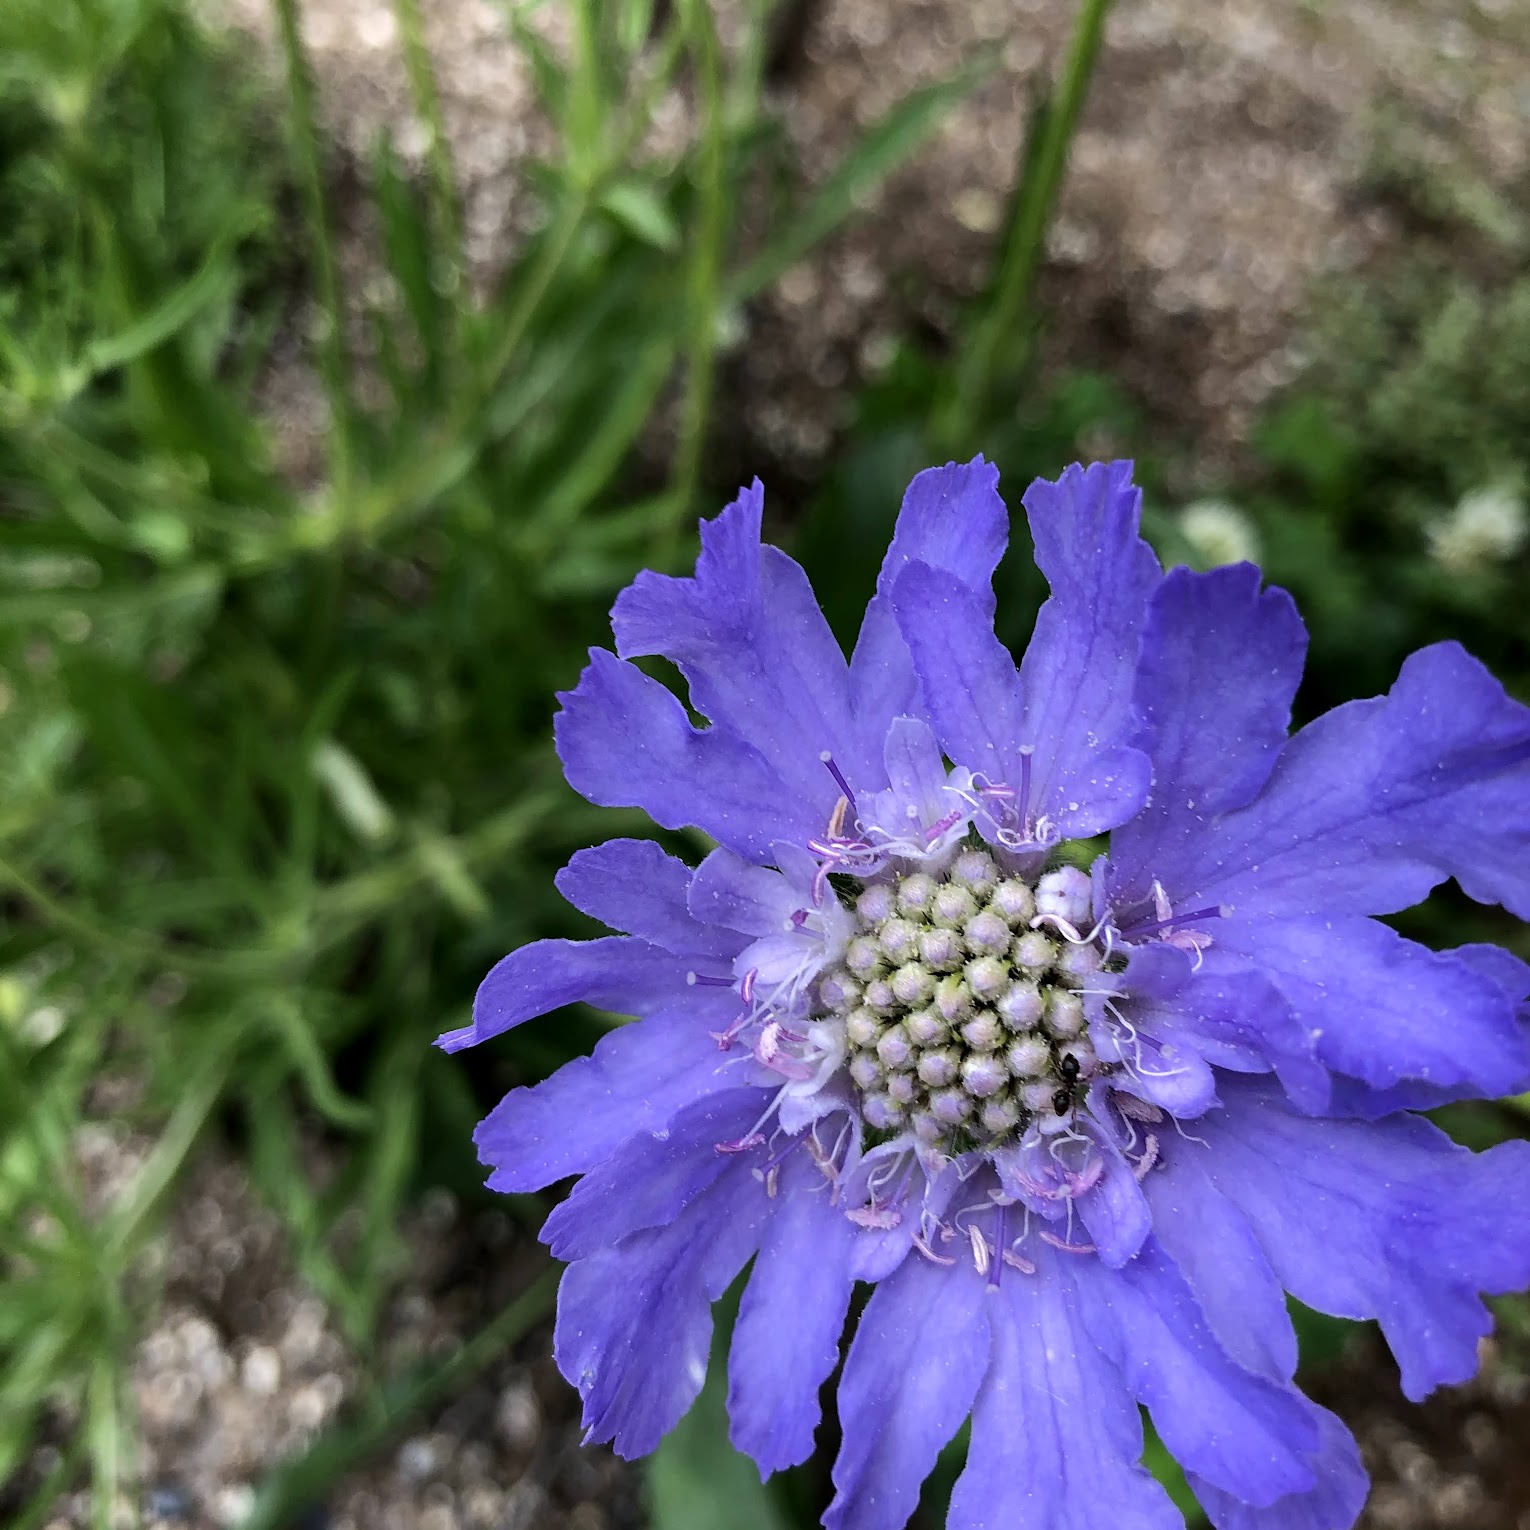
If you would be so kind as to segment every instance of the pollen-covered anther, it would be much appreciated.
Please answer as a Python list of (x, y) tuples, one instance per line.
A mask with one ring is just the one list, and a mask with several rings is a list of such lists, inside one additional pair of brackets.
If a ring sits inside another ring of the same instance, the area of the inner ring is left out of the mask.
[(1045, 1134), (1066, 1132), (1102, 1066), (1089, 1043), (1082, 990), (1107, 962), (1107, 949), (1078, 925), (1088, 913), (1089, 879), (1071, 867), (1047, 873), (1037, 882), (1005, 870), (986, 848), (960, 851), (941, 877), (924, 868), (865, 885), (850, 901), (857, 924), (842, 961), (817, 984), (817, 1024), (839, 1027), (850, 1080), (861, 1093), (863, 1118), (873, 1133), (906, 1134), (947, 1155), (1017, 1140), (1033, 1128)]

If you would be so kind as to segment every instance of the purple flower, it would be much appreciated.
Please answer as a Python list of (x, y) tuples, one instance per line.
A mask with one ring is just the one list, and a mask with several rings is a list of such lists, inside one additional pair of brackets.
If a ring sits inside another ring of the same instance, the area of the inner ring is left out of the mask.
[[(521, 1192), (580, 1175), (542, 1236), (565, 1261), (555, 1353), (583, 1397), (588, 1435), (631, 1457), (651, 1450), (691, 1403), (704, 1378), (713, 1303), (752, 1260), (729, 1356), (732, 1439), (767, 1472), (807, 1459), (856, 1281), (874, 1283), (837, 1386), (843, 1441), (825, 1524), (837, 1530), (898, 1530), (941, 1449), (970, 1414), (973, 1434), (948, 1526), (1156, 1530), (1182, 1521), (1141, 1460), (1141, 1403), (1221, 1530), (1343, 1530), (1360, 1513), (1366, 1478), (1345, 1427), (1293, 1387), (1296, 1347), (1283, 1292), (1326, 1312), (1381, 1321), (1411, 1398), (1470, 1375), (1489, 1317), (1479, 1295), (1530, 1284), (1530, 1144), (1469, 1153), (1410, 1110), (1527, 1086), (1530, 968), (1490, 945), (1434, 953), (1377, 922), (1453, 876), (1470, 896), (1530, 918), (1530, 715), (1453, 643), (1414, 654), (1387, 696), (1344, 706), (1287, 738), (1306, 637), (1291, 601), (1248, 565), (1164, 575), (1137, 530), (1139, 503), (1126, 463), (1074, 468), (1024, 496), (1039, 564), (1052, 588), (1019, 669), (993, 635), (991, 578), (1008, 529), (994, 468), (980, 459), (916, 477), (848, 664), (795, 563), (761, 541), (759, 484), (707, 524), (694, 579), (640, 575), (612, 613), (619, 657), (598, 649), (556, 723), (568, 780), (589, 799), (704, 831), (718, 846), (693, 870), (646, 841), (615, 841), (578, 853), (557, 879), (568, 900), (622, 935), (524, 947), (489, 974), (455, 1050), (575, 1000), (640, 1016), (540, 1085), (511, 1092), (477, 1133), (493, 1188)], [(706, 726), (631, 660), (649, 654), (674, 661)]]

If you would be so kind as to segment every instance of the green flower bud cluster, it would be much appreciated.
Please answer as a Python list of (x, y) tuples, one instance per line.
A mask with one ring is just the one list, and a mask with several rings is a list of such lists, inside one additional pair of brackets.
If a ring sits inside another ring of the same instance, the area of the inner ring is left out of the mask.
[(864, 1118), (875, 1131), (908, 1132), (951, 1153), (973, 1146), (994, 1147), (1019, 1137), (1034, 1120), (1051, 1130), (1064, 1127), (1085, 1084), (1100, 1068), (1089, 1040), (1081, 989), (1102, 966), (1102, 952), (1093, 942), (1067, 940), (1047, 922), (1033, 926), (1037, 913), (1088, 893), (1076, 885), (1082, 875), (1067, 868), (1033, 881), (1002, 871), (986, 849), (964, 849), (940, 876), (919, 870), (867, 884), (853, 901), (859, 929), (846, 948), (842, 964), (819, 981), (820, 1010), (844, 1023), (851, 1077), (861, 1093)]

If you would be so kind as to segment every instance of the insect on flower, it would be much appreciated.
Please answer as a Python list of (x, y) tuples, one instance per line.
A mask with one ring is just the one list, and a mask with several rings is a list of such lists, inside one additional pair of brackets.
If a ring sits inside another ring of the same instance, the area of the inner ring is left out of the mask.
[[(569, 782), (594, 803), (640, 807), (665, 828), (698, 827), (717, 845), (694, 869), (645, 840), (616, 840), (578, 853), (557, 879), (569, 902), (621, 933), (586, 942), (542, 941), (506, 956), (479, 989), (472, 1026), (441, 1038), (454, 1051), (575, 1000), (640, 1017), (537, 1086), (511, 1092), (476, 1135), (494, 1189), (522, 1192), (578, 1176), (542, 1235), (563, 1260), (556, 1360), (582, 1396), (588, 1435), (631, 1457), (651, 1450), (696, 1397), (706, 1368), (713, 1302), (750, 1265), (728, 1362), (732, 1440), (767, 1472), (807, 1459), (856, 1282), (874, 1285), (844, 1360), (830, 1530), (898, 1530), (942, 1448), (971, 1415), (971, 1446), (948, 1526), (1174, 1527), (1182, 1518), (1142, 1464), (1141, 1404), (1220, 1530), (1344, 1530), (1359, 1515), (1367, 1483), (1349, 1432), (1293, 1385), (1296, 1349), (1283, 1292), (1326, 1312), (1380, 1319), (1412, 1398), (1471, 1375), (1489, 1319), (1479, 1295), (1530, 1284), (1530, 1144), (1467, 1152), (1414, 1111), (1527, 1086), (1530, 968), (1491, 945), (1428, 951), (1378, 922), (1453, 877), (1469, 896), (1530, 918), (1530, 714), (1453, 643), (1413, 654), (1387, 696), (1345, 705), (1288, 737), (1306, 637), (1292, 602), (1248, 564), (1164, 574), (1138, 532), (1140, 500), (1125, 463), (1075, 467), (1024, 495), (1037, 561), (1052, 588), (1020, 665), (994, 636), (991, 577), (1008, 537), (995, 469), (980, 458), (915, 478), (848, 662), (796, 564), (761, 540), (759, 483), (705, 525), (694, 578), (641, 574), (613, 609), (616, 654), (598, 648), (556, 721)], [(648, 654), (674, 661), (705, 726), (631, 661)]]

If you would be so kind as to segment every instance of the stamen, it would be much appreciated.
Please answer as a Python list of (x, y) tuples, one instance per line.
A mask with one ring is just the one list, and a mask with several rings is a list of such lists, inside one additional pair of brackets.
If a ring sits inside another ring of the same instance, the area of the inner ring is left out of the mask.
[(1140, 1159), (1133, 1167), (1134, 1177), (1141, 1183), (1157, 1162), (1159, 1151), (1158, 1137), (1147, 1133), (1144, 1151)]
[(736, 979), (700, 974), (694, 971), (687, 971), (686, 976), (687, 986), (701, 986), (731, 988), (735, 985)]
[(1021, 761), (1020, 765), (1019, 812), (1021, 828), (1028, 836), (1030, 831), (1030, 796), (1032, 780), (1032, 759), (1035, 751), (1033, 745), (1023, 745), (1019, 750)]
[(747, 1151), (764, 1143), (766, 1139), (763, 1134), (756, 1131), (736, 1140), (721, 1142), (714, 1144), (714, 1150), (720, 1154), (735, 1154)]
[(927, 1244), (921, 1236), (916, 1235), (911, 1238), (912, 1244), (921, 1254), (932, 1262), (944, 1266), (954, 1266), (957, 1262), (956, 1258), (939, 1255)]
[(1146, 925), (1134, 927), (1123, 932), (1125, 938), (1133, 940), (1193, 921), (1226, 917), (1229, 909), (1225, 905), (1205, 908), (1156, 920)]
[(961, 819), (963, 815), (961, 809), (954, 809), (935, 823), (923, 831), (923, 839), (927, 845), (932, 845)]
[[(820, 753), (819, 759), (826, 767), (840, 788), (848, 806), (855, 807), (855, 795), (847, 780), (835, 762), (831, 753), (826, 750)], [(841, 811), (836, 807), (836, 812)]]
[(1074, 1244), (1059, 1238), (1045, 1229), (1040, 1229), (1039, 1234), (1040, 1238), (1052, 1246), (1067, 1253), (1084, 1255), (1098, 1253), (1097, 1246), (1090, 1244)]

